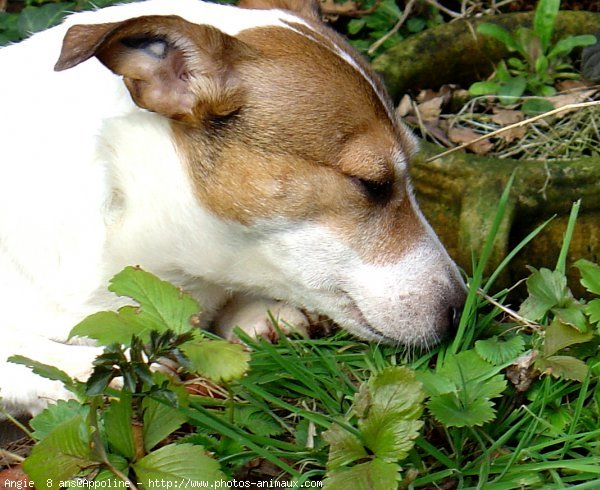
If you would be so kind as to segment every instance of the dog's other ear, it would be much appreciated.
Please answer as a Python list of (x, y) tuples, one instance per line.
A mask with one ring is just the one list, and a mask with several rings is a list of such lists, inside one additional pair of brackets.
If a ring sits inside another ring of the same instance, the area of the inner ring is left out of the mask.
[(320, 20), (320, 2), (317, 0), (240, 0), (238, 6), (242, 8), (255, 9), (281, 9), (290, 11), (312, 20)]
[(255, 54), (251, 47), (211, 26), (192, 24), (177, 16), (147, 16), (116, 23), (88, 25), (75, 25), (67, 31), (59, 59), (54, 68), (59, 71), (73, 67), (94, 56), (115, 73), (121, 75), (133, 99), (138, 106), (190, 124), (196, 124), (207, 117), (228, 115), (240, 108), (244, 97), (243, 89), (236, 77), (236, 65), (240, 60), (252, 58)]

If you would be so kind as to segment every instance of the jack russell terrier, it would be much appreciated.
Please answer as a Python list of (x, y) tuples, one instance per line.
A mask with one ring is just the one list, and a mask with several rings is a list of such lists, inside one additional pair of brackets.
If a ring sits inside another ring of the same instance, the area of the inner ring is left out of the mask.
[(294, 323), (306, 322), (302, 310), (324, 314), (360, 338), (419, 347), (429, 347), (445, 335), (466, 294), (459, 272), (417, 207), (406, 168), (416, 141), (397, 119), (383, 85), (362, 58), (338, 35), (320, 23), (316, 0), (242, 0), (240, 8), (191, 0), (150, 0), (70, 15), (64, 23), (0, 51), (0, 149), (0, 393), (4, 407), (13, 413), (36, 413), (50, 401), (68, 396), (60, 384), (44, 379), (5, 359), (17, 353), (57, 367), (82, 380), (89, 374), (98, 346), (66, 343), (70, 329), (91, 312), (120, 307), (119, 299), (106, 291), (108, 279), (127, 265), (138, 265), (190, 291), (203, 305), (203, 322), (217, 324), (226, 337), (235, 323), (260, 336), (269, 328), (267, 310)]

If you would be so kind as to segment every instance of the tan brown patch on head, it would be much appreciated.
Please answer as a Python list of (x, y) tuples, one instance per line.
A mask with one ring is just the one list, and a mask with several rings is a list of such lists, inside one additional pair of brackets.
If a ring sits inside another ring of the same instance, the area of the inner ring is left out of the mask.
[(318, 20), (320, 16), (320, 2), (317, 0), (240, 0), (238, 6), (242, 8), (257, 9), (281, 9), (290, 11), (307, 18), (315, 20)]
[(260, 57), (241, 61), (234, 66), (235, 75), (245, 90), (245, 101), (238, 111), (225, 118), (214, 118), (199, 126), (179, 124), (173, 126), (177, 144), (188, 163), (195, 190), (201, 202), (220, 217), (246, 224), (273, 218), (321, 223), (338, 233), (361, 255), (373, 262), (383, 262), (401, 254), (423, 231), (407, 197), (406, 176), (396, 160), (405, 150), (402, 140), (405, 136), (372, 84), (353, 66), (325, 45), (286, 28), (272, 27), (247, 30), (238, 35), (238, 39), (258, 52)]

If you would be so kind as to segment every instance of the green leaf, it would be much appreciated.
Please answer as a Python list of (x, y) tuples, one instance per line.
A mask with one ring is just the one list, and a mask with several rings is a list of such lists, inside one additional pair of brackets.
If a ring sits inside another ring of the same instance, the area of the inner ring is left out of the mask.
[(474, 82), (469, 88), (469, 93), (474, 96), (491, 95), (495, 94), (500, 90), (500, 86), (497, 82), (491, 81), (483, 81), (479, 82)]
[(468, 404), (464, 404), (453, 394), (445, 394), (431, 398), (427, 406), (435, 418), (443, 424), (449, 427), (465, 427), (480, 426), (494, 419), (495, 413), (492, 402), (486, 399), (480, 398), (471, 399)]
[(445, 378), (454, 384), (454, 391), (432, 396), (428, 404), (428, 408), (435, 417), (445, 425), (458, 427), (480, 425), (493, 419), (495, 414), (490, 399), (499, 396), (506, 388), (506, 382), (502, 375), (497, 374), (498, 369), (484, 360), (473, 350), (469, 350), (447, 357), (442, 366), (433, 374)]
[(521, 109), (525, 114), (531, 115), (535, 115), (550, 111), (554, 109), (554, 105), (549, 100), (542, 98), (536, 97), (531, 98), (527, 98), (522, 104)]
[(27, 6), (21, 12), (18, 21), (18, 28), (19, 32), (22, 37), (27, 37), (33, 33), (46, 29), (59, 23), (69, 11), (74, 9), (75, 3), (50, 3), (37, 7)]
[(509, 50), (514, 51), (519, 51), (520, 46), (513, 36), (504, 28), (502, 26), (490, 23), (481, 23), (477, 28), (477, 32), (484, 35), (491, 37), (499, 41), (505, 45)]
[(227, 382), (241, 377), (247, 372), (249, 365), (250, 355), (241, 344), (236, 344), (225, 341), (215, 340), (200, 340), (182, 345), (181, 350), (186, 355), (193, 367), (194, 371), (216, 382)]
[(399, 464), (386, 462), (376, 458), (370, 461), (356, 465), (350, 468), (328, 472), (323, 487), (326, 490), (350, 489), (355, 490), (397, 490), (400, 477), (399, 473), (400, 469)]
[(522, 304), (519, 311), (521, 315), (531, 320), (538, 321), (542, 319), (551, 309), (557, 306), (570, 297), (566, 283), (566, 277), (558, 271), (550, 271), (549, 269), (543, 268), (538, 271), (532, 268), (534, 272), (526, 281), (529, 297)]
[(543, 75), (544, 75), (544, 77), (548, 70), (549, 64), (548, 58), (544, 55), (540, 55), (535, 61), (535, 69), (538, 76)]
[(115, 343), (129, 345), (132, 336), (137, 336), (147, 342), (149, 338), (150, 326), (141, 322), (137, 314), (138, 308), (130, 306), (119, 308), (119, 312), (107, 311), (98, 312), (87, 317), (74, 327), (69, 334), (69, 339), (76, 336), (85, 337), (96, 340), (98, 344), (106, 346)]
[(62, 382), (68, 390), (75, 387), (75, 382), (67, 373), (55, 367), (36, 361), (24, 356), (19, 355), (15, 355), (8, 358), (8, 361), (12, 363), (23, 365), (31, 369), (33, 373), (48, 379)]
[(561, 322), (572, 327), (582, 333), (589, 331), (589, 325), (584, 314), (584, 306), (574, 300), (563, 308), (553, 308), (552, 311)]
[(283, 427), (271, 416), (267, 413), (259, 409), (249, 406), (235, 406), (233, 409), (233, 419), (236, 426), (248, 429), (252, 433), (266, 437), (269, 437), (282, 434), (284, 431)]
[(132, 460), (136, 454), (133, 431), (132, 432), (133, 419), (132, 396), (127, 392), (122, 390), (120, 399), (116, 400), (111, 400), (110, 405), (103, 416), (104, 427), (107, 439), (111, 447), (127, 459)]
[(516, 102), (518, 98), (522, 96), (526, 89), (527, 83), (526, 79), (521, 77), (514, 77), (509, 80), (503, 83), (500, 88), (497, 95), (498, 95), (499, 99), (502, 104), (512, 104)]
[(584, 362), (571, 356), (551, 356), (539, 358), (535, 361), (535, 367), (546, 374), (552, 375), (553, 377), (574, 380), (582, 382), (588, 374), (589, 367)]
[(60, 400), (55, 403), (51, 404), (36, 416), (29, 422), (30, 426), (34, 430), (33, 435), (35, 439), (40, 440), (45, 438), (60, 424), (77, 416), (86, 418), (89, 411), (89, 407), (80, 403), (75, 400)]
[(524, 340), (522, 336), (517, 335), (502, 341), (495, 336), (489, 339), (484, 340), (480, 340), (475, 343), (475, 350), (480, 357), (494, 365), (500, 365), (518, 357), (524, 350), (525, 346)]
[(583, 333), (572, 327), (563, 323), (558, 319), (554, 319), (545, 331), (544, 352), (544, 357), (548, 357), (551, 356), (560, 350), (574, 344), (587, 342), (593, 338), (593, 332)]
[(540, 40), (543, 52), (547, 51), (551, 41), (558, 12), (560, 5), (560, 0), (539, 0), (534, 16), (533, 28), (535, 33)]
[[(392, 464), (405, 458), (412, 448), (422, 426), (422, 421), (418, 420), (422, 412), (422, 402), (424, 397), (420, 383), (410, 369), (398, 366), (386, 368), (361, 386), (355, 397), (353, 408), (358, 420), (357, 424), (362, 438), (339, 425), (333, 424), (322, 436), (331, 445), (327, 466), (330, 471), (352, 471), (355, 466), (348, 470), (344, 468), (372, 454), (377, 460)], [(362, 484), (368, 489), (368, 480), (355, 483), (359, 489)]]
[(142, 403), (143, 413), (143, 429), (144, 447), (147, 452), (153, 448), (181, 426), (188, 418), (176, 409), (166, 404), (145, 396)]
[(200, 310), (198, 303), (190, 296), (171, 284), (137, 267), (127, 267), (111, 279), (109, 290), (120, 296), (126, 296), (133, 299), (139, 303), (139, 322), (146, 324), (150, 329), (162, 332), (169, 329), (178, 334), (189, 332), (192, 328), (190, 321), (193, 315), (197, 314)]
[(366, 24), (366, 22), (364, 18), (359, 18), (357, 19), (352, 19), (348, 24), (347, 29), (349, 34), (351, 35), (355, 35), (359, 33)]
[(23, 464), (23, 469), (34, 483), (36, 488), (56, 490), (60, 489), (60, 483), (69, 480), (78, 475), (84, 470), (99, 466), (98, 462), (94, 460), (89, 444), (89, 438), (84, 417), (80, 415), (64, 421), (58, 425), (41, 441), (33, 447), (30, 455)]
[(202, 447), (189, 444), (182, 444), (178, 445), (170, 444), (150, 453), (132, 465), (140, 483), (146, 488), (152, 488), (152, 481), (161, 481), (163, 485), (173, 488), (182, 488), (189, 481), (204, 482), (209, 485), (213, 485), (218, 482), (227, 480), (226, 476), (220, 471), (218, 462), (207, 455)]
[(564, 38), (557, 42), (552, 48), (548, 54), (548, 58), (552, 59), (568, 55), (572, 50), (578, 47), (582, 47), (596, 44), (596, 38), (592, 35), (580, 35), (578, 36), (572, 36)]
[(586, 314), (590, 317), (590, 322), (594, 324), (600, 324), (600, 299), (593, 299), (586, 305), (585, 310)]
[(573, 264), (579, 269), (581, 276), (581, 284), (590, 292), (596, 295), (600, 295), (600, 265), (584, 259), (580, 259)]
[(330, 446), (328, 463), (327, 464), (328, 469), (337, 469), (353, 463), (368, 456), (367, 452), (361, 441), (353, 434), (348, 431), (337, 424), (333, 423), (329, 429), (322, 434), (323, 438)]
[(449, 378), (438, 373), (429, 370), (425, 371), (416, 371), (415, 374), (416, 378), (422, 383), (425, 393), (429, 396), (434, 396), (457, 391), (456, 384)]
[[(412, 448), (423, 424), (418, 418), (422, 415), (422, 404), (424, 397), (420, 382), (417, 381), (413, 372), (405, 367), (390, 367), (385, 369), (367, 383), (369, 404), (366, 417), (362, 418), (357, 422), (365, 443), (374, 455), (383, 460), (392, 462), (404, 459)], [(365, 391), (360, 390), (356, 398), (356, 404), (365, 403), (358, 398), (367, 396)]]

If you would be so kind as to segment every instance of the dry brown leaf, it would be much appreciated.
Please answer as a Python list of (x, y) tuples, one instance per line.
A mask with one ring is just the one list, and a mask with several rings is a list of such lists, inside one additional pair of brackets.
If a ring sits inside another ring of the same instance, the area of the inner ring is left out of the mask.
[(491, 121), (501, 126), (506, 126), (520, 122), (524, 119), (524, 115), (521, 111), (498, 108), (494, 108), (494, 114), (491, 118)]
[(328, 16), (335, 16), (347, 14), (352, 13), (357, 11), (358, 9), (356, 2), (351, 0), (348, 0), (341, 3), (337, 3), (333, 0), (321, 0), (321, 9), (324, 14)]
[(517, 127), (511, 128), (497, 135), (507, 143), (510, 143), (516, 140), (522, 139), (525, 135), (527, 131), (527, 126), (521, 126)]
[(469, 149), (475, 153), (481, 155), (487, 154), (492, 150), (493, 146), (489, 139), (485, 139), (471, 144), (470, 142), (478, 138), (480, 135), (468, 128), (458, 127), (453, 127), (448, 130), (448, 136), (452, 142), (460, 145), (469, 143), (467, 147)]
[(443, 96), (438, 96), (418, 104), (418, 110), (420, 114), (422, 119), (427, 120), (431, 120), (439, 118), (443, 101)]
[[(582, 91), (574, 92), (569, 93), (556, 95), (546, 99), (551, 102), (554, 106), (556, 108), (564, 107), (565, 105), (572, 104), (580, 103), (588, 100), (594, 96), (596, 90), (586, 90)], [(561, 117), (570, 112), (577, 109), (573, 109), (571, 110), (567, 110), (559, 114), (558, 117)]]
[(412, 99), (408, 94), (405, 94), (400, 101), (395, 111), (398, 117), (405, 117), (410, 114), (413, 110)]

